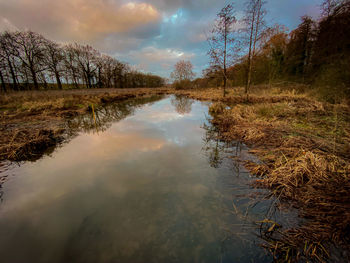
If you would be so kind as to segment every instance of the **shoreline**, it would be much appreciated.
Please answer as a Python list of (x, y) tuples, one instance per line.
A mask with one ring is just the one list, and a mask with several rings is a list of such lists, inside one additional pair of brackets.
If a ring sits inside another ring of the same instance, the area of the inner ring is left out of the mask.
[[(141, 98), (146, 96), (173, 94), (203, 101), (211, 101), (210, 113), (213, 117), (212, 123), (220, 130), (220, 139), (227, 141), (239, 141), (248, 145), (253, 153), (262, 163), (245, 162), (245, 165), (251, 173), (259, 177), (253, 186), (267, 189), (279, 200), (299, 209), (299, 217), (307, 219), (300, 227), (292, 229), (281, 229), (277, 223), (269, 221), (262, 223), (266, 240), (264, 246), (277, 260), (286, 259), (296, 260), (311, 259), (318, 262), (322, 262), (330, 258), (329, 251), (333, 243), (341, 247), (346, 251), (350, 251), (350, 228), (350, 158), (350, 126), (350, 113), (349, 106), (344, 104), (335, 105), (318, 101), (305, 94), (297, 94), (293, 91), (261, 90), (257, 89), (246, 99), (241, 89), (230, 89), (228, 95), (223, 99), (221, 89), (185, 90), (176, 90), (168, 88), (159, 89), (101, 90), (84, 90), (68, 91), (34, 92), (30, 97), (30, 92), (17, 93), (14, 99), (10, 94), (6, 104), (1, 103), (1, 131), (4, 135), (0, 143), (0, 158), (15, 161), (35, 159), (41, 158), (43, 149), (55, 145), (61, 141), (66, 130), (62, 125), (66, 119), (92, 112), (91, 104), (98, 108), (98, 105), (126, 100), (130, 98)], [(346, 253), (341, 257), (349, 259), (350, 254)]]
[[(220, 132), (222, 141), (229, 141), (236, 140), (244, 143), (251, 148), (250, 152), (257, 157), (263, 163), (245, 162), (246, 168), (260, 179), (256, 180), (253, 186), (270, 190), (272, 195), (282, 202), (298, 209), (300, 218), (308, 220), (295, 229), (282, 229), (277, 223), (268, 220), (262, 224), (265, 242), (264, 246), (273, 255), (275, 260), (285, 262), (311, 259), (317, 262), (324, 262), (328, 259), (339, 262), (346, 258), (350, 260), (350, 199), (349, 194), (350, 188), (350, 110), (348, 105), (342, 104), (334, 105), (318, 101), (305, 94), (297, 94), (289, 91), (274, 95), (268, 94), (250, 95), (248, 100), (236, 90), (232, 90), (224, 99), (221, 95), (220, 90), (208, 90), (200, 92), (191, 91), (182, 93), (194, 99), (207, 100), (211, 98), (215, 101), (209, 110), (213, 117), (212, 124), (216, 126)], [(333, 246), (339, 246), (345, 251), (339, 258), (329, 253)]]
[(64, 124), (67, 119), (83, 115), (92, 112), (92, 107), (96, 107), (110, 103), (124, 101), (128, 99), (145, 97), (155, 95), (161, 95), (166, 94), (167, 89), (161, 88), (153, 89), (145, 89), (104, 89), (100, 90), (96, 89), (72, 90), (32, 91), (27, 91), (7, 94), (0, 98), (0, 131), (3, 135), (0, 139), (0, 160), (18, 161), (35, 160), (41, 157), (43, 152), (48, 148), (64, 140), (64, 134), (68, 131)]

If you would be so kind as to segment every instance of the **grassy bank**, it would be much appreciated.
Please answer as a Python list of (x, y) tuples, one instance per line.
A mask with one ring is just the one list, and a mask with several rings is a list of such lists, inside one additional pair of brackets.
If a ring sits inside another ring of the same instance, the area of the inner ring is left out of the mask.
[[(307, 219), (299, 228), (289, 229), (280, 228), (273, 222), (267, 220), (263, 226), (263, 237), (266, 241), (265, 246), (275, 257), (276, 261), (287, 262), (291, 261), (308, 260), (322, 262), (328, 259), (332, 246), (342, 247), (346, 251), (350, 251), (350, 125), (350, 108), (346, 103), (336, 104), (331, 104), (314, 99), (312, 95), (296, 92), (301, 87), (292, 88), (285, 90), (276, 88), (268, 89), (256, 86), (248, 100), (241, 89), (232, 89), (226, 97), (222, 98), (222, 92), (218, 90), (204, 90), (199, 92), (183, 91), (178, 92), (197, 99), (216, 101), (210, 108), (213, 123), (220, 131), (221, 140), (239, 140), (251, 147), (251, 152), (260, 158), (261, 163), (246, 163), (246, 167), (261, 179), (255, 181), (255, 186), (270, 189), (272, 194), (283, 202), (299, 209), (299, 217)], [(349, 254), (335, 255), (331, 259), (341, 262), (350, 256)]]
[(99, 105), (122, 100), (160, 94), (173, 94), (184, 95), (190, 98), (214, 102), (210, 108), (210, 113), (213, 117), (212, 122), (219, 129), (221, 139), (228, 141), (237, 140), (246, 143), (261, 162), (257, 163), (245, 162), (246, 167), (260, 178), (254, 182), (256, 187), (267, 188), (284, 204), (288, 204), (299, 209), (299, 217), (306, 219), (298, 228), (284, 229), (274, 222), (267, 220), (262, 223), (262, 236), (266, 241), (264, 245), (274, 256), (276, 261), (291, 262), (300, 260), (322, 262), (330, 258), (332, 246), (342, 247), (345, 254), (332, 253), (331, 261), (341, 261), (349, 257), (350, 245), (350, 112), (348, 103), (331, 104), (317, 100), (314, 95), (305, 93), (302, 86), (278, 88), (254, 87), (248, 99), (241, 88), (229, 89), (227, 96), (223, 97), (220, 89), (187, 90), (158, 89), (102, 90), (78, 90), (56, 91), (24, 92), (9, 94), (0, 98), (0, 131), (2, 135), (0, 139), (0, 159), (23, 160), (40, 158), (43, 150), (62, 140), (66, 130), (63, 124), (66, 119), (87, 113)]
[(40, 158), (45, 150), (63, 140), (67, 129), (64, 125), (65, 120), (75, 116), (86, 114), (87, 112), (92, 111), (92, 107), (97, 107), (102, 104), (125, 100), (131, 98), (135, 98), (160, 94), (164, 94), (167, 90), (163, 89), (83, 89), (81, 90), (27, 91), (10, 93), (0, 96), (0, 132), (2, 135), (0, 138), (0, 161), (5, 159), (13, 161), (32, 160)]

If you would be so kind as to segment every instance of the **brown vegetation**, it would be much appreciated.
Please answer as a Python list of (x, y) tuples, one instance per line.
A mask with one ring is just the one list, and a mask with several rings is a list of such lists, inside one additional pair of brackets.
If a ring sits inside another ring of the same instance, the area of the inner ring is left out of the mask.
[(30, 160), (40, 158), (45, 150), (63, 140), (66, 132), (66, 128), (64, 124), (65, 119), (78, 115), (84, 114), (90, 111), (92, 106), (98, 107), (98, 105), (133, 98), (149, 95), (163, 94), (168, 90), (164, 89), (93, 89), (89, 90), (42, 91), (28, 91), (9, 93), (0, 97), (0, 132), (2, 135), (0, 138), (0, 161), (5, 159), (15, 161)]
[(317, 101), (307, 94), (296, 94), (295, 90), (304, 88), (296, 87), (290, 91), (285, 91), (278, 89), (265, 89), (261, 87), (256, 87), (251, 96), (246, 101), (243, 89), (232, 89), (224, 99), (218, 90), (188, 91), (182, 93), (192, 98), (217, 101), (211, 106), (210, 111), (213, 117), (212, 123), (220, 129), (222, 140), (240, 140), (252, 148), (251, 152), (259, 157), (261, 163), (246, 162), (246, 166), (252, 173), (262, 178), (255, 181), (255, 186), (270, 189), (275, 197), (299, 209), (299, 217), (307, 219), (300, 227), (292, 229), (282, 229), (272, 222), (265, 224), (264, 237), (267, 241), (265, 245), (272, 253), (277, 261), (297, 261), (305, 259), (322, 262), (329, 257), (329, 248), (333, 245), (343, 247), (348, 252), (350, 248), (350, 201), (348, 193), (350, 192), (350, 112), (348, 104), (331, 104)]
[(260, 178), (255, 182), (255, 186), (271, 189), (271, 193), (280, 200), (299, 209), (300, 217), (307, 219), (299, 228), (283, 229), (270, 220), (262, 225), (266, 248), (280, 261), (297, 260), (306, 258), (321, 262), (328, 258), (332, 244), (349, 250), (350, 201), (348, 194), (350, 190), (350, 108), (346, 103), (332, 104), (315, 100), (312, 95), (299, 91), (309, 90), (302, 85), (284, 88), (252, 87), (252, 94), (247, 98), (243, 88), (228, 89), (227, 97), (223, 97), (219, 89), (188, 90), (160, 89), (102, 89), (51, 91), (31, 91), (10, 93), (0, 98), (1, 126), (0, 159), (17, 160), (28, 160), (40, 158), (45, 150), (55, 145), (66, 137), (67, 129), (63, 124), (65, 119), (90, 112), (93, 106), (148, 95), (175, 93), (196, 99), (214, 102), (210, 108), (213, 124), (220, 129), (221, 140), (239, 140), (251, 147), (251, 152), (260, 158), (260, 163), (247, 162), (246, 167)]

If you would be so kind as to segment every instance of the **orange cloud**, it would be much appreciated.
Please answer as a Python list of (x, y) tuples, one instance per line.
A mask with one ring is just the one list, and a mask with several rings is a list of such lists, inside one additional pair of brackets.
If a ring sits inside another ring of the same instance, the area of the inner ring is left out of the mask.
[(0, 18), (5, 21), (9, 21), (17, 27), (21, 29), (28, 28), (48, 35), (57, 34), (62, 38), (69, 40), (93, 40), (106, 35), (111, 34), (128, 32), (137, 28), (158, 23), (162, 17), (159, 12), (153, 5), (146, 3), (136, 3), (130, 2), (122, 4), (121, 1), (99, 0), (61, 0), (57, 1), (47, 0), (18, 0), (8, 1), (0, 0)]
[(77, 19), (73, 18), (72, 22), (73, 34), (77, 33), (80, 36), (84, 38), (90, 38), (100, 34), (105, 34), (127, 32), (132, 29), (151, 23), (157, 22), (160, 16), (157, 10), (151, 5), (144, 3), (133, 3), (131, 2), (120, 6), (102, 1), (97, 1), (75, 0), (75, 8), (81, 10)]

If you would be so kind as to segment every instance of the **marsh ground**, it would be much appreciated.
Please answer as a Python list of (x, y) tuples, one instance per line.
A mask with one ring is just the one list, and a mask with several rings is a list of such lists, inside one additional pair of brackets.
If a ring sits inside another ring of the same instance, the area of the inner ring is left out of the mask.
[(266, 241), (265, 245), (278, 260), (311, 258), (316, 261), (326, 260), (333, 245), (344, 247), (342, 254), (335, 253), (332, 258), (336, 259), (347, 258), (350, 245), (350, 198), (348, 194), (350, 190), (350, 110), (347, 102), (332, 104), (315, 99), (315, 94), (306, 93), (301, 86), (272, 88), (255, 86), (247, 99), (242, 88), (232, 88), (224, 98), (220, 89), (174, 90), (169, 88), (155, 89), (133, 89), (121, 90), (107, 89), (21, 92), (8, 94), (0, 98), (0, 130), (2, 135), (0, 139), (0, 159), (17, 160), (38, 159), (45, 150), (63, 140), (67, 129), (63, 124), (65, 120), (80, 115), (93, 112), (99, 105), (128, 99), (155, 95), (172, 94), (213, 102), (210, 108), (213, 124), (218, 128), (220, 140), (228, 141), (232, 140), (244, 142), (251, 148), (251, 153), (259, 157), (260, 163), (245, 162), (251, 172), (259, 177), (255, 184), (258, 187), (268, 188), (281, 201), (299, 209), (299, 216), (308, 220), (299, 227), (292, 229), (282, 229), (273, 222), (264, 222)]
[[(286, 203), (299, 209), (299, 216), (308, 220), (298, 228), (281, 230), (278, 225), (273, 222), (265, 222), (266, 246), (279, 261), (310, 259), (321, 262), (329, 258), (329, 248), (334, 244), (342, 246), (345, 251), (349, 251), (350, 221), (350, 201), (349, 197), (350, 187), (350, 114), (349, 106), (346, 102), (335, 104), (331, 104), (315, 99), (315, 94), (299, 92), (302, 87), (274, 88), (255, 87), (253, 93), (247, 98), (244, 94), (242, 89), (232, 89), (224, 98), (220, 90), (185, 91), (180, 93), (193, 98), (215, 101), (210, 110), (213, 117), (212, 123), (220, 129), (220, 136), (222, 140), (236, 140), (244, 142), (251, 147), (251, 151), (260, 159), (261, 163), (246, 162), (246, 166), (251, 172), (259, 177), (255, 184), (258, 187), (269, 188), (274, 196)], [(349, 258), (349, 254), (345, 253), (337, 257), (333, 254), (333, 260), (341, 262), (345, 258)]]

